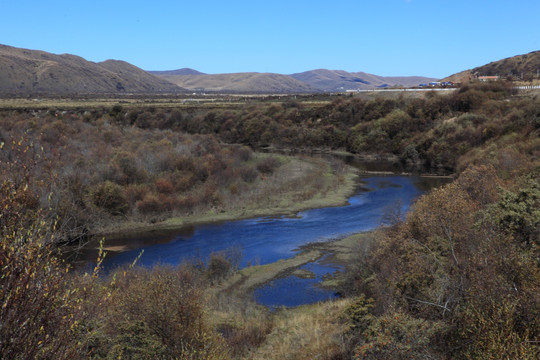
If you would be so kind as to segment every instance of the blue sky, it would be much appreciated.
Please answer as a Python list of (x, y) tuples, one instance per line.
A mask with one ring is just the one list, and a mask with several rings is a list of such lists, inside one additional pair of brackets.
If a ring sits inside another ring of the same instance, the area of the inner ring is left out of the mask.
[(0, 0), (0, 44), (47, 51), (58, 54), (68, 53), (78, 55), (95, 62), (111, 59), (124, 60), (146, 70), (167, 70), (189, 67), (208, 73), (224, 73), (249, 71), (282, 73), (287, 74), (320, 68), (360, 71), (386, 76), (422, 75), (439, 78), (503, 58), (540, 50), (540, 0), (344, 0), (338, 1), (294, 0), (239, 1), (169, 0), (140, 1), (136, 0)]

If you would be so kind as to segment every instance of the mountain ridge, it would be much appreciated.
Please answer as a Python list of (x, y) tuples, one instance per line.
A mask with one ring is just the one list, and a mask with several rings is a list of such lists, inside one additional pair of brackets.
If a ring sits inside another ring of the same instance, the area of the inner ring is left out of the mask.
[[(348, 72), (344, 70), (317, 69), (291, 74), (249, 72), (216, 74), (206, 74), (191, 68), (161, 71), (146, 71), (122, 60), (108, 60), (101, 62), (91, 62), (79, 56), (70, 54), (54, 54), (43, 51), (18, 48), (0, 44), (0, 94), (14, 95), (47, 94), (144, 94), (200, 92), (247, 93), (301, 93), (334, 92), (378, 89), (392, 87), (414, 87), (437, 79), (420, 76), (382, 76), (361, 72)], [(470, 81), (479, 76), (498, 76), (505, 79), (518, 80), (529, 80), (540, 79), (540, 51), (534, 51), (527, 54), (510, 57), (451, 75), (441, 80), (462, 83)]]
[(416, 76), (390, 77), (380, 76), (363, 72), (349, 72), (342, 70), (317, 69), (300, 73), (291, 74), (292, 77), (305, 82), (321, 91), (365, 90), (372, 89), (401, 86), (406, 87), (417, 86), (421, 83), (425, 83), (436, 80), (435, 78)]
[(250, 92), (257, 93), (278, 92), (285, 93), (318, 92), (336, 92), (350, 90), (365, 90), (401, 86), (406, 87), (417, 86), (421, 83), (427, 83), (437, 79), (419, 76), (387, 77), (360, 72), (351, 73), (343, 70), (318, 69), (289, 75), (273, 73), (243, 72), (238, 73), (204, 74), (192, 69), (180, 69), (167, 71), (152, 71), (151, 73), (184, 88), (196, 91), (219, 92)]
[(104, 93), (175, 93), (187, 91), (124, 61), (116, 60), (109, 60), (99, 63), (90, 62), (79, 56), (70, 54), (57, 55), (39, 50), (32, 50), (0, 45), (0, 93), (9, 94), (62, 94), (79, 93), (83, 94)]
[(158, 75), (158, 76), (179, 86), (185, 88), (195, 91), (212, 92), (247, 93), (310, 93), (318, 91), (305, 83), (286, 75), (270, 73), (246, 72), (244, 73), (207, 74), (189, 75)]

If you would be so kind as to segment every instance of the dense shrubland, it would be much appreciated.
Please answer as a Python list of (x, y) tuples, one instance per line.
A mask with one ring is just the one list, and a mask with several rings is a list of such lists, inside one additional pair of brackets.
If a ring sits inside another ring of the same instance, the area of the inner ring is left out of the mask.
[[(291, 159), (270, 155), (256, 154), (247, 146), (222, 144), (212, 135), (191, 135), (172, 130), (146, 129), (118, 124), (115, 120), (116, 113), (114, 108), (107, 113), (96, 114), (71, 112), (62, 113), (54, 111), (32, 113), (3, 112), (0, 116), (0, 141), (3, 145), (0, 154), (1, 186), (18, 188), (22, 207), (27, 209), (50, 208), (49, 215), (57, 219), (57, 238), (68, 241), (90, 233), (95, 233), (116, 227), (123, 223), (155, 223), (169, 218), (239, 209), (257, 206), (263, 208), (270, 205), (285, 193), (292, 196), (308, 197), (333, 185), (317, 182), (327, 172), (343, 173), (344, 167), (335, 162), (332, 170), (327, 163), (310, 160), (313, 164), (311, 172), (287, 182), (287, 177), (283, 175), (291, 164)], [(305, 195), (308, 189), (317, 189), (313, 193)], [(174, 110), (169, 116), (176, 117)], [(313, 180), (307, 181), (309, 174)]]
[[(124, 125), (143, 128), (174, 129), (193, 134), (214, 134), (226, 143), (242, 144), (257, 148), (263, 147), (284, 148), (300, 152), (315, 149), (343, 149), (358, 154), (394, 155), (412, 170), (446, 173), (464, 170), (468, 164), (475, 162), (480, 148), (493, 154), (493, 146), (518, 144), (523, 139), (527, 139), (518, 151), (508, 150), (498, 155), (506, 158), (490, 159), (495, 162), (527, 161), (521, 158), (536, 149), (538, 144), (533, 132), (540, 128), (539, 98), (512, 96), (512, 90), (507, 83), (491, 83), (467, 85), (450, 94), (427, 93), (425, 97), (415, 98), (374, 98), (366, 100), (360, 97), (339, 96), (325, 106), (314, 106), (292, 99), (282, 102), (255, 102), (244, 106), (226, 109), (200, 109), (176, 110), (145, 108), (127, 110), (117, 106), (107, 112), (112, 120)], [(103, 111), (87, 116), (100, 116)], [(515, 136), (519, 137), (520, 141), (515, 141)]]
[(385, 357), (392, 358), (507, 358), (536, 359), (540, 354), (540, 296), (540, 168), (536, 167), (510, 180), (500, 178), (492, 166), (483, 165), (468, 168), (451, 184), (433, 191), (419, 200), (405, 219), (381, 232), (369, 250), (361, 256), (350, 273), (350, 293), (361, 294), (360, 301), (354, 305), (356, 327), (351, 335), (355, 342), (354, 350), (355, 358), (368, 359)]
[(540, 185), (540, 104), (537, 99), (508, 97), (489, 90), (485, 94), (481, 88), (466, 88), (444, 101), (461, 99), (449, 114), (423, 133), (415, 136), (417, 155), (429, 159), (436, 143), (438, 148), (436, 159), (457, 170), (459, 175), (453, 183), (434, 191), (418, 200), (404, 220), (396, 218), (393, 225), (378, 232), (368, 248), (360, 252), (354, 265), (349, 269), (346, 293), (359, 299), (348, 310), (353, 325), (349, 332), (350, 356), (360, 359), (401, 358), (467, 358), (476, 359), (506, 358), (537, 359), (540, 355)]
[[(540, 357), (540, 296), (540, 128), (539, 124), (540, 106), (537, 101), (525, 99), (506, 101), (487, 101), (474, 107), (474, 111), (455, 116), (420, 137), (428, 138), (435, 132), (443, 145), (456, 151), (452, 160), (460, 174), (454, 182), (419, 199), (404, 220), (396, 219), (395, 224), (378, 233), (370, 248), (362, 252), (348, 274), (349, 295), (360, 296), (350, 310), (355, 327), (349, 332), (352, 357), (360, 359), (398, 358), (507, 358), (534, 359)], [(459, 151), (461, 145), (466, 147), (464, 152)]]
[[(292, 336), (282, 323), (247, 300), (215, 287), (235, 270), (235, 254), (213, 254), (208, 261), (149, 270), (127, 267), (107, 276), (98, 276), (99, 265), (91, 275), (72, 272), (57, 256), (57, 243), (125, 221), (158, 221), (173, 216), (245, 206), (247, 198), (268, 202), (268, 194), (288, 194), (306, 181), (299, 173), (287, 184), (274, 179), (275, 175), (293, 170), (283, 157), (258, 155), (244, 145), (301, 148), (343, 148), (356, 153), (394, 154), (406, 165), (457, 174), (454, 182), (419, 199), (404, 219), (395, 216), (391, 225), (375, 233), (347, 270), (342, 291), (348, 299), (340, 317), (331, 308), (332, 320), (324, 321), (319, 313), (314, 328), (332, 325), (325, 343), (309, 344), (308, 357), (371, 359), (519, 358), (536, 360), (540, 355), (540, 102), (537, 98), (513, 97), (502, 83), (465, 87), (448, 96), (432, 94), (420, 99), (379, 99), (339, 98), (326, 106), (314, 107), (293, 101), (222, 110), (166, 110), (113, 107), (88, 111), (13, 111), (1, 113), (0, 150), (0, 270), (0, 358), (154, 358), (219, 359), (252, 357), (260, 346), (263, 359), (273, 354), (264, 344), (269, 338), (282, 345), (281, 336)], [(292, 195), (297, 199), (312, 197), (321, 184), (315, 181)]]

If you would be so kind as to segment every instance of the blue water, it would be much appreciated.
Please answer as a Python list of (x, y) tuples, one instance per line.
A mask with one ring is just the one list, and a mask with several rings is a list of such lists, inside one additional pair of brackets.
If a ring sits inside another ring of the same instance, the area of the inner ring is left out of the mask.
[[(265, 264), (292, 257), (298, 252), (300, 246), (313, 242), (320, 242), (343, 237), (350, 234), (372, 230), (381, 224), (383, 216), (389, 207), (399, 206), (402, 213), (406, 212), (413, 200), (421, 194), (420, 178), (407, 176), (382, 176), (362, 178), (362, 190), (349, 199), (349, 205), (343, 206), (309, 210), (298, 213), (297, 217), (284, 217), (258, 218), (197, 226), (190, 232), (179, 233), (164, 244), (161, 238), (150, 239), (146, 238), (144, 243), (157, 243), (106, 257), (104, 267), (109, 269), (132, 262), (139, 254), (142, 248), (144, 252), (137, 264), (151, 266), (158, 263), (175, 265), (185, 260), (197, 259), (207, 259), (212, 252), (223, 251), (232, 247), (241, 249), (242, 257), (240, 263), (240, 268), (253, 264)], [(269, 306), (294, 306), (303, 303), (324, 300), (335, 295), (325, 290), (313, 287), (321, 278), (314, 279), (302, 279), (292, 276), (288, 278), (278, 280), (258, 290), (254, 296), (262, 303)], [(300, 282), (306, 297), (297, 301), (288, 296), (292, 288), (299, 290)], [(327, 266), (330, 273), (337, 269)], [(125, 241), (138, 242), (137, 238)], [(314, 267), (323, 265), (307, 264)]]
[(340, 296), (332, 290), (326, 289), (319, 286), (326, 276), (333, 276), (335, 272), (344, 270), (341, 266), (334, 264), (324, 264), (325, 256), (317, 261), (303, 265), (300, 269), (309, 271), (315, 276), (312, 278), (305, 278), (291, 275), (273, 280), (263, 286), (256, 289), (253, 295), (256, 301), (272, 309), (283, 307), (293, 307), (305, 304), (331, 300)]

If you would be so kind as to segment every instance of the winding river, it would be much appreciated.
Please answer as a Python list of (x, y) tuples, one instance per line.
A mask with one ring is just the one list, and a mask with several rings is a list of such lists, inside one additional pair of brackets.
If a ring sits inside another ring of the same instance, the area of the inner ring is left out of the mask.
[[(138, 264), (151, 267), (155, 264), (177, 264), (182, 261), (193, 259), (207, 259), (212, 252), (225, 251), (232, 248), (238, 249), (241, 253), (240, 267), (258, 264), (262, 265), (295, 256), (301, 246), (314, 242), (322, 242), (340, 238), (355, 233), (369, 231), (379, 226), (387, 209), (398, 206), (403, 213), (407, 210), (415, 198), (434, 186), (441, 184), (443, 180), (411, 176), (372, 176), (361, 178), (357, 193), (348, 200), (349, 204), (345, 206), (314, 209), (300, 212), (294, 217), (267, 217), (202, 225), (164, 237), (151, 237), (122, 240), (122, 246), (130, 245), (133, 249), (117, 253), (110, 253), (103, 264), (105, 268), (113, 268), (131, 262), (144, 250)], [(292, 275), (285, 278), (277, 279), (262, 287), (255, 290), (254, 296), (257, 301), (270, 307), (285, 306), (294, 306), (329, 299), (335, 296), (334, 292), (317, 287), (323, 276), (342, 270), (339, 266), (325, 263), (321, 260), (301, 267), (315, 275), (309, 278), (303, 278)]]

